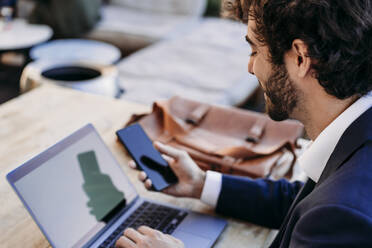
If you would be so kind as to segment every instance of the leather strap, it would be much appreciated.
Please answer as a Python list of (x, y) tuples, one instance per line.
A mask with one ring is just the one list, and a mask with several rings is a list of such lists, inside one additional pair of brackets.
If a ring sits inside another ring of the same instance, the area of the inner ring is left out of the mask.
[(205, 104), (202, 104), (199, 106), (194, 110), (190, 113), (189, 114), (186, 119), (186, 122), (193, 125), (198, 125), (208, 112), (210, 108), (210, 106)]
[(264, 129), (266, 125), (266, 119), (264, 118), (257, 118), (256, 122), (254, 124), (250, 129), (249, 132), (249, 136), (244, 139), (248, 142), (254, 143), (258, 143), (264, 131)]

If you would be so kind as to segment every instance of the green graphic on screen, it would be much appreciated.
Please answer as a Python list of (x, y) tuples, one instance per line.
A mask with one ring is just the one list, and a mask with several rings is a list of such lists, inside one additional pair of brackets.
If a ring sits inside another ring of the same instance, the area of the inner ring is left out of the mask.
[(123, 193), (116, 188), (111, 179), (107, 174), (103, 174), (100, 170), (100, 168), (94, 151), (89, 151), (87, 152), (81, 153), (77, 156), (82, 174), (83, 174), (84, 182), (82, 186), (85, 192), (89, 199), (87, 205), (90, 209), (90, 213), (95, 217), (97, 221), (101, 221), (106, 222), (110, 219), (110, 215), (114, 214), (115, 210), (121, 209), (125, 205), (126, 201)]

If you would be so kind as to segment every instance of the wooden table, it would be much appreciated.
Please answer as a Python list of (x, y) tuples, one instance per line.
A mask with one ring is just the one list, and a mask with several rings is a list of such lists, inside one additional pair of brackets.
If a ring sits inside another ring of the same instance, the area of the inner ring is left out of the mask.
[[(167, 202), (196, 211), (213, 214), (213, 209), (197, 200), (171, 197), (160, 193), (148, 192), (137, 179), (137, 172), (127, 166), (128, 157), (126, 156), (122, 147), (116, 140), (115, 131), (123, 126), (130, 116), (134, 113), (141, 113), (150, 110), (150, 107), (93, 95), (55, 86), (44, 85), (27, 93), (0, 106), (0, 222), (0, 247), (49, 247), (49, 244), (5, 179), (7, 173), (87, 123), (92, 123), (96, 128), (140, 194), (146, 197)], [(228, 219), (228, 226), (214, 247), (266, 247), (273, 237), (272, 232), (267, 229), (233, 219)]]

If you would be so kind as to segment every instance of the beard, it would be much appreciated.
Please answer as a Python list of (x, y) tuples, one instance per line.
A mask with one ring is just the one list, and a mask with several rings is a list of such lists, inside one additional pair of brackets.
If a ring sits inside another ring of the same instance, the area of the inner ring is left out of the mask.
[(265, 84), (266, 104), (266, 112), (270, 117), (272, 119), (276, 121), (280, 121), (288, 119), (291, 113), (292, 113), (298, 102), (298, 91), (293, 82), (289, 77), (288, 72), (284, 64), (282, 65), (274, 66), (273, 71), (269, 78)]

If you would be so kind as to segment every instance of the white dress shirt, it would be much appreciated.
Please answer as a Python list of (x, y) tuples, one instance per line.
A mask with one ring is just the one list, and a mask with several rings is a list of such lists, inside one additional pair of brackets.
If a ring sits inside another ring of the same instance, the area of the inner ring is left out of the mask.
[[(308, 149), (304, 152), (298, 160), (299, 164), (309, 178), (310, 177), (315, 182), (317, 183), (333, 151), (344, 132), (353, 122), (372, 106), (372, 91), (367, 94), (359, 99), (348, 108), (326, 127), (312, 143)], [(222, 184), (222, 174), (214, 171), (207, 171), (206, 175), (206, 179), (201, 196), (201, 201), (211, 206), (216, 207)]]

